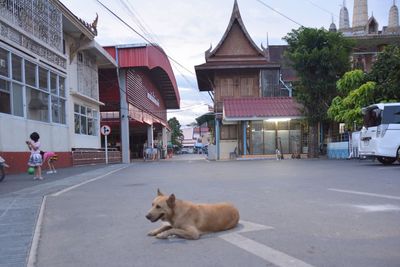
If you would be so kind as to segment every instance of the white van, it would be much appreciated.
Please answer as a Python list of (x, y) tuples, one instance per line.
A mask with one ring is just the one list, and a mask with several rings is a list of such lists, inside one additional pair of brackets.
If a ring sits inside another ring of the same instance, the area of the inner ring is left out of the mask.
[(360, 157), (374, 157), (383, 164), (388, 165), (393, 163), (398, 159), (400, 163), (400, 103), (381, 103), (379, 104), (374, 104), (362, 109), (362, 111), (364, 118), (364, 125), (360, 134), (360, 146), (359, 153)]

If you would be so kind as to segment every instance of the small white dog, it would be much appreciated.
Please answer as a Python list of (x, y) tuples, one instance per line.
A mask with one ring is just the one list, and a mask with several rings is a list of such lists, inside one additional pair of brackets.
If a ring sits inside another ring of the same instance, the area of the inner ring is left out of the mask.
[(281, 160), (282, 159), (282, 155), (279, 149), (276, 149), (276, 160)]

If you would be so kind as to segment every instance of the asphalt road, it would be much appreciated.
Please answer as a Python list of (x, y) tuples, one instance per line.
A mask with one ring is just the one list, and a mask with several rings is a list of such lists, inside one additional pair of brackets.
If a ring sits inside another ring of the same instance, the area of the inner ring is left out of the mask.
[[(321, 266), (372, 266), (400, 266), (400, 165), (386, 166), (368, 161), (305, 160), (282, 160), (209, 162), (187, 158), (183, 156), (174, 161), (138, 162), (128, 165), (115, 166), (110, 174), (100, 172), (90, 179), (48, 194), (42, 206), (29, 263), (38, 266), (200, 266), (294, 266), (298, 267)], [(146, 220), (145, 216), (158, 187), (165, 193), (175, 193), (176, 198), (205, 203), (228, 201), (234, 203), (240, 211), (241, 219), (239, 227), (232, 231), (202, 236), (200, 240), (190, 241), (175, 238), (160, 240), (147, 236), (147, 232), (159, 226), (158, 222), (153, 224)]]

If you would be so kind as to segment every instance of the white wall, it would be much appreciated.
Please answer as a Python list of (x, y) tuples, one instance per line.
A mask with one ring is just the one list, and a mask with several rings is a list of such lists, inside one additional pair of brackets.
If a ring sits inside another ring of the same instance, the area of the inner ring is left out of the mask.
[(67, 126), (63, 125), (51, 124), (30, 120), (2, 113), (0, 113), (0, 151), (5, 151), (20, 152), (29, 151), (24, 141), (29, 140), (30, 133), (34, 132), (38, 132), (40, 136), (41, 150), (63, 152), (70, 151), (69, 130)]
[[(76, 53), (70, 63), (70, 51), (69, 49), (72, 43), (71, 37), (67, 35), (63, 35), (66, 43), (66, 52), (68, 56), (67, 65), (67, 73), (68, 73), (66, 81), (66, 92), (68, 100), (66, 107), (67, 121), (67, 125), (70, 125), (69, 130), (69, 136), (70, 140), (71, 148), (101, 148), (101, 142), (100, 133), (96, 136), (83, 135), (79, 134), (75, 134), (74, 119), (74, 103), (89, 107), (99, 112), (100, 115), (100, 109), (99, 105), (94, 102), (88, 101), (73, 96), (69, 93), (78, 91), (78, 77), (77, 73), (78, 69), (77, 64), (77, 55)], [(100, 117), (97, 122), (96, 128), (100, 130)]]
[(235, 148), (237, 145), (237, 140), (221, 140), (220, 143), (220, 159), (223, 160), (229, 159), (230, 153), (233, 152), (234, 152)]

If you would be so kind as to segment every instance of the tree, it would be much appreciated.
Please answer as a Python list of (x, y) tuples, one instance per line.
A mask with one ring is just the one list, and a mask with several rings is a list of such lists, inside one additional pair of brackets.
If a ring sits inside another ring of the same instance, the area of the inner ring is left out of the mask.
[(316, 29), (302, 27), (289, 33), (283, 39), (287, 41), (288, 47), (285, 55), (294, 69), (296, 70), (299, 77), (299, 81), (296, 87), (295, 97), (304, 107), (303, 113), (307, 117), (309, 125), (309, 157), (317, 157), (319, 152), (318, 139), (318, 123), (327, 121), (327, 111), (333, 98), (337, 95), (336, 84), (337, 79), (343, 75), (350, 67), (349, 57), (352, 49), (353, 43), (352, 41), (343, 37), (341, 33), (331, 32), (324, 29)]
[(379, 102), (391, 102), (400, 100), (400, 46), (387, 46), (382, 53), (379, 54), (377, 60), (374, 64), (371, 71), (367, 76), (367, 79), (376, 83), (376, 89), (374, 97), (374, 101)]
[(171, 139), (172, 145), (181, 148), (182, 144), (181, 142), (183, 138), (183, 134), (181, 129), (181, 126), (179, 122), (176, 117), (174, 117), (168, 120), (169, 127), (171, 128)]
[(349, 129), (353, 129), (354, 124), (358, 125), (362, 125), (362, 118), (361, 109), (372, 104), (382, 102), (398, 102), (400, 99), (400, 47), (388, 46), (378, 57), (369, 74), (365, 74), (360, 70), (356, 70), (345, 73), (341, 79), (337, 83), (337, 88), (340, 95), (334, 98), (328, 111), (328, 116), (335, 121), (345, 123)]

